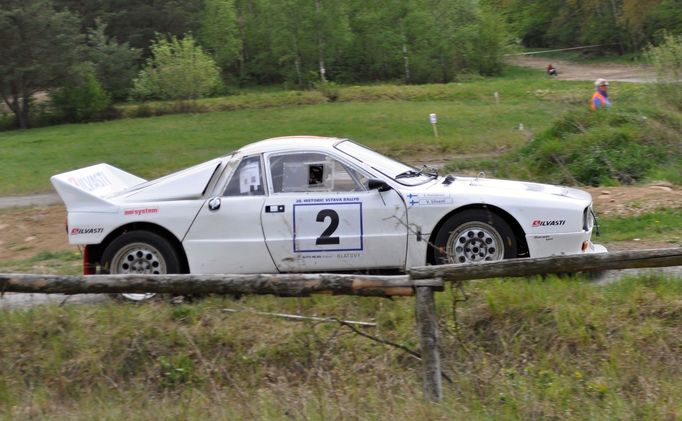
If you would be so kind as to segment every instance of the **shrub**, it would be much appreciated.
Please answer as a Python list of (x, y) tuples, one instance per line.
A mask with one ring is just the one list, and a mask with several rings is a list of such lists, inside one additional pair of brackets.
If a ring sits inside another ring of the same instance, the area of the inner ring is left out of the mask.
[(607, 113), (596, 113), (581, 109), (568, 113), (559, 119), (547, 130), (520, 149), (505, 156), (498, 164), (498, 175), (510, 177), (532, 178), (551, 183), (597, 185), (628, 184), (655, 177), (671, 178), (661, 168), (667, 168), (675, 172), (682, 157), (682, 147), (679, 142), (681, 117), (675, 114), (653, 113), (644, 116), (639, 112), (612, 109)]
[(139, 100), (159, 99), (164, 100), (182, 100), (206, 97), (220, 89), (221, 85), (220, 72), (213, 59), (198, 46), (191, 35), (187, 34), (182, 40), (172, 36), (168, 38), (159, 37), (153, 43), (151, 49), (152, 55), (135, 80), (131, 95), (134, 99)]
[(339, 99), (340, 85), (332, 81), (325, 81), (321, 82), (317, 82), (313, 84), (314, 88), (330, 101), (333, 102), (337, 101)]
[(57, 118), (62, 121), (71, 122), (81, 122), (102, 119), (105, 112), (110, 106), (110, 98), (97, 79), (94, 67), (90, 62), (85, 62), (72, 67), (71, 76), (64, 86), (52, 95), (53, 104), (57, 112)]
[(656, 94), (669, 105), (675, 107), (679, 110), (682, 110), (682, 36), (675, 36), (670, 34), (666, 34), (662, 43), (658, 46), (650, 46), (647, 53), (649, 59), (655, 67), (657, 75), (657, 81), (655, 85)]

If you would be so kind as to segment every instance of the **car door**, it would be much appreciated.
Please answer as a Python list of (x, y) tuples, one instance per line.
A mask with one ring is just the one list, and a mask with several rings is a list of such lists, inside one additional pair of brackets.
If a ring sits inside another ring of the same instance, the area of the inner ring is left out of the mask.
[(260, 155), (245, 157), (230, 163), (234, 169), (229, 176), (229, 180), (220, 194), (206, 201), (187, 234), (183, 242), (190, 266), (191, 273), (276, 273), (277, 269), (274, 265), (266, 246), (260, 224), (260, 215), (266, 199), (262, 161)]
[(261, 219), (267, 247), (278, 270), (282, 272), (349, 270), (377, 268), (404, 268), (406, 255), (407, 233), (406, 208), (403, 200), (397, 192), (392, 190), (382, 192), (367, 189), (369, 177), (360, 170), (332, 155), (316, 152), (269, 153), (265, 158), (270, 191), (261, 214)]

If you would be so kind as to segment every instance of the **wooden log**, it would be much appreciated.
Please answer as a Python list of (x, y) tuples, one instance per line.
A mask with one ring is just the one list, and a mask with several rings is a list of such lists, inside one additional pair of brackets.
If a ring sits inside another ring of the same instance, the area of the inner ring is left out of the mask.
[(633, 251), (624, 251), (594, 254), (586, 254), (524, 259), (510, 259), (500, 261), (461, 265), (452, 264), (448, 265), (416, 267), (407, 271), (414, 279), (441, 278), (445, 281), (456, 281), (488, 278), (529, 276), (543, 274), (590, 271), (616, 270), (621, 269), (678, 266), (682, 265), (682, 248), (672, 248), (670, 249), (660, 249)]
[(51, 293), (73, 294), (96, 293), (140, 293), (147, 292), (183, 294), (270, 294), (286, 297), (303, 297), (315, 293), (338, 295), (376, 296), (381, 297), (414, 295), (414, 285), (426, 285), (443, 289), (441, 280), (420, 280), (415, 283), (407, 275), (397, 276), (381, 276), (322, 274), (313, 274), (195, 275), (100, 275), (78, 276), (12, 274), (0, 274), (0, 292)]
[(416, 287), (416, 321), (418, 334), (420, 343), (422, 363), (422, 379), (424, 395), (429, 400), (433, 402), (440, 402), (443, 396), (442, 391), (442, 387), (440, 357), (438, 349), (439, 336), (433, 288), (429, 287)]

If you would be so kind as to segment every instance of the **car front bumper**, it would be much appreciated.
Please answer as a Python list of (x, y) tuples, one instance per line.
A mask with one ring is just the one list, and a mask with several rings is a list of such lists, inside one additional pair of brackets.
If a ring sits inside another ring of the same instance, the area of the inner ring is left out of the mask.
[(583, 231), (579, 232), (547, 234), (534, 234), (525, 236), (529, 252), (531, 258), (552, 256), (559, 255), (570, 255), (588, 253), (604, 253), (608, 250), (602, 245), (591, 243), (591, 232)]

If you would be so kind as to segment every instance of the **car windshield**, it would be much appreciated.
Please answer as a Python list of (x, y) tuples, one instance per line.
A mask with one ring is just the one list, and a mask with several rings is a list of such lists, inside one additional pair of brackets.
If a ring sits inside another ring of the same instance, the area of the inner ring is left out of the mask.
[(411, 186), (423, 184), (437, 177), (437, 173), (433, 170), (418, 169), (383, 155), (368, 148), (348, 140), (344, 140), (335, 145), (336, 149), (357, 160), (367, 165), (389, 178), (403, 185)]

